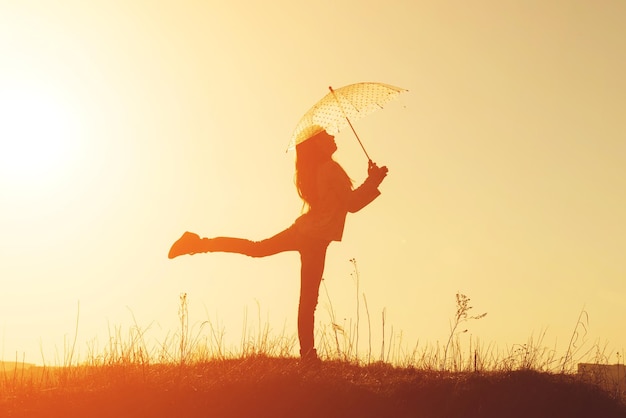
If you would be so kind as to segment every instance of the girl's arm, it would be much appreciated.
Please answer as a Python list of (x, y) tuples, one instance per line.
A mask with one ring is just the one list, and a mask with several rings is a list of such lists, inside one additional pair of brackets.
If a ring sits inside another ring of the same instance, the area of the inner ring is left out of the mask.
[(388, 168), (385, 166), (379, 167), (370, 160), (368, 166), (368, 177), (361, 186), (351, 192), (347, 202), (347, 210), (352, 213), (359, 211), (370, 203), (381, 194), (378, 187), (388, 173)]

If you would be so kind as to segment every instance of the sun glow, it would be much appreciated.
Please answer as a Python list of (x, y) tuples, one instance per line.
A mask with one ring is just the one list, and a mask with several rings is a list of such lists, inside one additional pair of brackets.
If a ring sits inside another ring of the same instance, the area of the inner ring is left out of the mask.
[(4, 90), (0, 96), (0, 171), (2, 183), (11, 188), (23, 189), (46, 187), (61, 180), (70, 171), (78, 156), (78, 125), (68, 104), (49, 92), (24, 89)]

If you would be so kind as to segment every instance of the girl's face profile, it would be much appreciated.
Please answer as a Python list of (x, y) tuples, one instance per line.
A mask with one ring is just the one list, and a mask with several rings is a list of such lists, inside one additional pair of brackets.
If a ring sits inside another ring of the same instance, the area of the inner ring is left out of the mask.
[(330, 158), (337, 149), (334, 137), (326, 132), (323, 131), (296, 146), (297, 151), (325, 158), (326, 157)]
[(335, 142), (334, 136), (330, 135), (324, 131), (318, 135), (315, 139), (318, 143), (316, 144), (319, 148), (330, 156), (337, 150), (337, 146)]

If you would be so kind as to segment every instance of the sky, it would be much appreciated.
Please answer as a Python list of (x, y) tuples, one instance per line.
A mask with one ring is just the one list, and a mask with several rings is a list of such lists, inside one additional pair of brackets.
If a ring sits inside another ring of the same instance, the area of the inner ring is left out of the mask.
[[(471, 298), (472, 313), (488, 316), (468, 323), (465, 338), (508, 353), (533, 339), (565, 353), (575, 328), (580, 331), (577, 346), (598, 344), (613, 363), (626, 346), (623, 321), (626, 316), (626, 192), (626, 3), (619, 1), (445, 1), (397, 0), (364, 3), (356, 0), (290, 1), (24, 1), (0, 0), (0, 358), (46, 364), (62, 364), (75, 337), (77, 358), (104, 351), (115, 334), (141, 328), (148, 344), (158, 345), (178, 332), (180, 294), (187, 294), (190, 324), (197, 332), (206, 321), (223, 332), (225, 344), (237, 347), (243, 335), (266, 323), (274, 335), (295, 336), (300, 264), (295, 252), (257, 260), (236, 254), (206, 254), (167, 259), (168, 247), (184, 232), (263, 239), (289, 226), (300, 213), (301, 204), (293, 184), (294, 153), (284, 152), (299, 118), (332, 87), (373, 80), (409, 90), (384, 109), (353, 123), (371, 158), (390, 169), (377, 201), (348, 218), (343, 241), (330, 244), (316, 320), (319, 329), (328, 328), (331, 310), (342, 327), (355, 323), (359, 294), (360, 336), (366, 335), (363, 294), (367, 302), (375, 348), (392, 337), (409, 347), (438, 346), (448, 340), (457, 291)], [(339, 133), (337, 159), (357, 185), (365, 179), (368, 162), (350, 130)], [(582, 311), (585, 327), (575, 327)]]

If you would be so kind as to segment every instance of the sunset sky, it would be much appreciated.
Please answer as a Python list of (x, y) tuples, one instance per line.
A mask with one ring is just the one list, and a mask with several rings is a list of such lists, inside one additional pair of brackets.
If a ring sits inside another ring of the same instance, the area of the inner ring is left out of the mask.
[[(488, 312), (486, 318), (468, 324), (468, 335), (504, 351), (545, 334), (543, 343), (564, 353), (582, 309), (588, 314), (586, 345), (607, 344), (612, 363), (626, 346), (626, 39), (626, 2), (618, 0), (438, 1), (405, 0), (237, 1), (34, 1), (0, 0), (0, 359), (52, 364), (62, 360), (79, 316), (77, 349), (81, 357), (106, 346), (114, 328), (145, 328), (147, 343), (157, 343), (177, 331), (179, 294), (188, 293), (191, 325), (209, 321), (225, 330), (226, 343), (239, 344), (246, 315), (249, 329), (269, 320), (273, 334), (295, 335), (300, 261), (294, 252), (257, 260), (229, 253), (166, 258), (170, 246), (186, 229), (204, 236), (230, 235), (256, 239), (266, 238), (292, 224), (302, 208), (293, 183), (294, 154), (284, 152), (299, 118), (332, 87), (363, 81), (378, 81), (409, 89), (397, 101), (354, 124), (370, 156), (390, 169), (377, 200), (357, 214), (349, 215), (343, 242), (330, 244), (316, 324), (330, 323), (327, 289), (341, 325), (357, 318), (352, 258), (357, 259), (360, 292), (366, 294), (376, 348), (381, 345), (381, 314), (385, 309), (387, 340), (391, 331), (409, 346), (439, 345), (447, 341), (457, 291), (470, 296), (475, 313)], [(366, 178), (367, 160), (350, 131), (337, 135), (337, 158), (357, 184)]]

